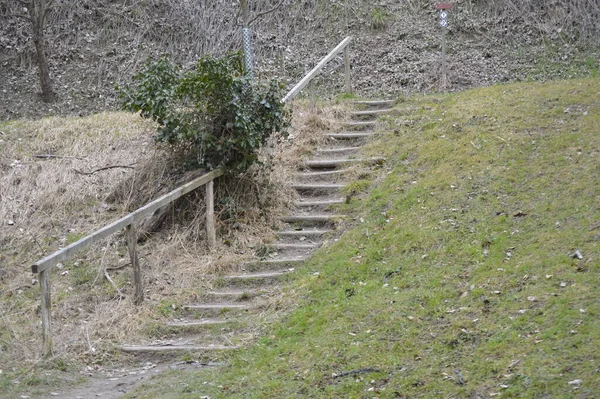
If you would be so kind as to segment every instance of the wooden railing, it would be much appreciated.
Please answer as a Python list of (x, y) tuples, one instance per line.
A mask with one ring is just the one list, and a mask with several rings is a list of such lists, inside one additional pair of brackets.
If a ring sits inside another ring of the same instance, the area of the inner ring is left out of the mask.
[(345, 77), (345, 88), (347, 93), (352, 93), (350, 70), (349, 44), (351, 43), (352, 39), (351, 37), (347, 37), (341, 42), (325, 57), (293, 88), (290, 91), (282, 100), (284, 103), (293, 100), (308, 84), (309, 86), (313, 108), (315, 107), (314, 90), (313, 80), (321, 71), (326, 65), (343, 51), (344, 53)]
[(137, 306), (143, 302), (143, 289), (141, 273), (136, 246), (137, 242), (137, 235), (134, 224), (159, 209), (171, 203), (186, 194), (206, 184), (206, 225), (209, 248), (216, 246), (216, 238), (214, 216), (214, 197), (213, 180), (224, 174), (222, 169), (218, 169), (201, 176), (185, 184), (165, 195), (112, 223), (38, 261), (31, 268), (33, 274), (37, 273), (40, 284), (41, 296), (41, 306), (43, 345), (43, 356), (49, 356), (52, 352), (51, 313), (51, 295), (50, 274), (51, 268), (61, 261), (79, 252), (97, 242), (125, 228), (127, 235), (128, 250), (134, 273), (135, 294), (134, 302)]
[[(214, 215), (214, 194), (213, 181), (224, 173), (222, 169), (218, 169), (203, 175), (185, 184), (165, 195), (112, 223), (38, 261), (31, 267), (32, 273), (37, 274), (40, 284), (43, 345), (43, 356), (49, 356), (52, 352), (51, 312), (51, 295), (50, 272), (53, 266), (105, 238), (124, 229), (126, 230), (128, 250), (134, 274), (135, 295), (134, 302), (137, 306), (143, 302), (143, 289), (142, 278), (137, 251), (137, 234), (134, 224), (159, 209), (171, 203), (186, 194), (206, 184), (206, 224), (208, 245), (211, 249), (216, 246), (216, 237)], [(319, 73), (327, 63), (334, 59), (339, 53), (344, 52), (345, 68), (345, 83), (347, 92), (351, 92), (350, 69), (348, 46), (351, 41), (351, 37), (347, 37), (312, 69), (298, 84), (287, 93), (281, 102), (288, 102), (294, 99), (307, 85), (311, 85), (311, 98), (314, 106), (314, 89), (311, 82)]]

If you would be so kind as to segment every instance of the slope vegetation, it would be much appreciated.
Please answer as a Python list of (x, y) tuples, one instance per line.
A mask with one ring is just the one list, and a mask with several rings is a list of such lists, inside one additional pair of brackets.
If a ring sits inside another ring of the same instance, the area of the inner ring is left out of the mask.
[(415, 97), (399, 103), (394, 114), (380, 121), (390, 129), (366, 149), (367, 155), (384, 155), (388, 161), (369, 193), (357, 193), (342, 209), (355, 215), (354, 227), (329, 247), (321, 249), (306, 266), (296, 272), (287, 293), (295, 308), (251, 348), (231, 356), (224, 368), (169, 373), (129, 394), (128, 398), (231, 398), (300, 397), (304, 398), (527, 397), (571, 397), (590, 398), (600, 391), (599, 356), (597, 350), (600, 334), (597, 293), (600, 286), (600, 196), (600, 137), (597, 130), (600, 120), (600, 79), (504, 85), (453, 94)]

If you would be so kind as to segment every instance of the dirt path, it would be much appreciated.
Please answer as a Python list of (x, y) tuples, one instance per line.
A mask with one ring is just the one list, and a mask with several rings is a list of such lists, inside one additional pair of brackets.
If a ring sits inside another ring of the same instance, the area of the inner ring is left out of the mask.
[(82, 399), (116, 399), (121, 397), (137, 386), (148, 381), (158, 374), (170, 370), (193, 370), (205, 367), (215, 367), (219, 364), (205, 364), (197, 362), (157, 363), (147, 362), (139, 368), (123, 369), (115, 369), (111, 370), (105, 369), (100, 370), (87, 374), (89, 380), (80, 385), (63, 390), (54, 390), (38, 397), (41, 398)]

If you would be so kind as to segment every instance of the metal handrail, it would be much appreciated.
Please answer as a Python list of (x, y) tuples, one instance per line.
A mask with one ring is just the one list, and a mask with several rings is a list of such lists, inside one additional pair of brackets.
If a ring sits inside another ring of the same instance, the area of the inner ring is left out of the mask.
[(286, 95), (282, 100), (283, 103), (293, 100), (315, 77), (323, 69), (325, 65), (336, 57), (340, 52), (344, 51), (345, 71), (345, 75), (346, 91), (350, 94), (352, 91), (350, 77), (350, 69), (349, 52), (348, 47), (352, 40), (352, 37), (348, 36), (341, 42), (325, 57), (308, 73), (301, 79), (299, 83), (294, 86)]

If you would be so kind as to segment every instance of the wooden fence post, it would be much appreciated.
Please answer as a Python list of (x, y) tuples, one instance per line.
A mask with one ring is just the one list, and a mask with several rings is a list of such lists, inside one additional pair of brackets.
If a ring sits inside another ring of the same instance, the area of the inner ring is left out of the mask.
[(207, 237), (208, 245), (210, 249), (214, 249), (216, 246), (216, 233), (215, 229), (214, 208), (214, 181), (212, 180), (206, 184), (206, 221)]
[(140, 305), (144, 301), (144, 297), (143, 288), (142, 278), (137, 250), (137, 236), (136, 231), (132, 223), (126, 226), (128, 249), (130, 257), (131, 263), (133, 267), (134, 279), (135, 290), (134, 305)]
[(41, 310), (42, 322), (43, 344), (43, 357), (48, 359), (52, 354), (52, 345), (51, 322), (51, 300), (50, 273), (50, 268), (42, 271), (38, 274), (41, 293)]
[(314, 112), (316, 111), (316, 104), (315, 93), (314, 80), (315, 79), (311, 80), (309, 84), (309, 88), (311, 103), (311, 111)]
[(346, 89), (347, 94), (348, 93), (352, 93), (351, 79), (350, 72), (349, 48), (345, 46), (344, 51), (345, 75)]

